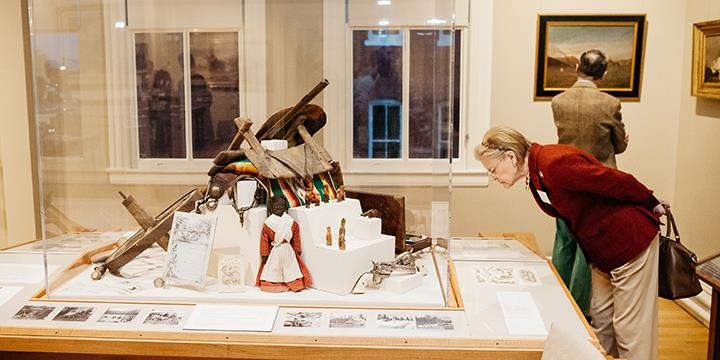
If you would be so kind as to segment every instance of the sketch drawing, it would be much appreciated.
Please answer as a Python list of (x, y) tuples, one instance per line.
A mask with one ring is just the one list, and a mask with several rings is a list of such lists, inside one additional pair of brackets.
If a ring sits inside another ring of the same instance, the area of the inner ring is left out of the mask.
[(529, 268), (516, 268), (512, 266), (494, 265), (480, 265), (475, 268), (475, 279), (478, 284), (503, 285), (513, 285), (517, 284), (522, 285), (539, 285), (540, 283), (539, 278), (534, 270)]
[(202, 215), (177, 211), (174, 215), (163, 278), (168, 284), (189, 285), (204, 287), (207, 274), (207, 269), (217, 217), (213, 215)]
[(283, 327), (320, 327), (320, 320), (322, 316), (322, 312), (290, 312), (286, 314), (285, 319), (283, 323)]
[(377, 328), (398, 329), (415, 329), (416, 327), (415, 316), (410, 314), (392, 314), (380, 313), (377, 317)]
[(13, 319), (32, 320), (41, 320), (45, 319), (48, 315), (54, 311), (55, 307), (47, 306), (28, 305), (24, 305), (21, 309), (17, 311), (15, 315), (13, 315)]
[(331, 316), (329, 326), (331, 328), (362, 328), (366, 326), (367, 322), (367, 315), (360, 313), (361, 314), (345, 313), (332, 313)]
[(55, 321), (68, 321), (83, 322), (88, 320), (95, 310), (95, 307), (83, 307), (67, 306), (60, 311), (53, 319)]
[(444, 315), (436, 315), (427, 314), (423, 315), (416, 316), (416, 324), (418, 329), (441, 330), (454, 330), (454, 326), (451, 317)]
[(120, 309), (108, 308), (96, 322), (119, 323), (129, 323), (139, 314), (140, 310), (138, 309)]

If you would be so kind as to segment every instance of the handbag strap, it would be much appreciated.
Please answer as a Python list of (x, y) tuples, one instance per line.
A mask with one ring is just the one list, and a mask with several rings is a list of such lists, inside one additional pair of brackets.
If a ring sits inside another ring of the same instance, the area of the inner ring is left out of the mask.
[(670, 209), (666, 207), (667, 208), (665, 208), (667, 220), (666, 233), (665, 237), (670, 238), (671, 232), (674, 234), (675, 241), (680, 242), (680, 237), (674, 218)]

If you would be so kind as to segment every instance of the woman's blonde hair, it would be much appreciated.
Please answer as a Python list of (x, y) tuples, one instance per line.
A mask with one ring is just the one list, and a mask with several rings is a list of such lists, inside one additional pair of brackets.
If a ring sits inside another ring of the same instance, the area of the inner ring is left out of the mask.
[(508, 151), (512, 151), (519, 160), (523, 161), (528, 154), (531, 144), (522, 133), (512, 128), (505, 126), (498, 126), (490, 129), (486, 132), (483, 138), (482, 143), (475, 147), (474, 152), (475, 157), (478, 161), (482, 158), (497, 159), (501, 158)]

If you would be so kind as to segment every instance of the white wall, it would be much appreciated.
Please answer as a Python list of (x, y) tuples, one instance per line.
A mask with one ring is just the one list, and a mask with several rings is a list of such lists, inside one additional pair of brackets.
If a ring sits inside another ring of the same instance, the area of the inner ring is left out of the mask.
[(1, 196), (5, 202), (1, 216), (5, 217), (3, 223), (7, 224), (7, 237), (0, 238), (0, 248), (19, 242), (33, 240), (35, 236), (35, 212), (33, 192), (33, 180), (30, 147), (28, 112), (28, 99), (32, 98), (27, 92), (25, 74), (26, 65), (24, 56), (21, 1), (0, 1), (0, 47), (5, 53), (0, 59), (0, 77), (3, 81), (2, 93), (0, 97), (0, 107), (3, 111), (0, 127), (0, 153), (2, 165), (2, 180)]
[[(720, 19), (720, 3), (716, 0), (688, 0), (684, 26), (680, 33), (683, 37), (681, 73), (682, 79), (679, 89), (680, 104), (679, 123), (677, 131), (678, 146), (677, 155), (677, 170), (675, 174), (675, 195), (674, 212), (684, 242), (701, 258), (720, 253), (720, 244), (715, 226), (720, 218), (720, 187), (720, 159), (717, 155), (718, 142), (720, 131), (720, 100), (690, 97), (692, 42), (692, 23)], [(666, 177), (671, 178), (671, 173), (666, 172)]]

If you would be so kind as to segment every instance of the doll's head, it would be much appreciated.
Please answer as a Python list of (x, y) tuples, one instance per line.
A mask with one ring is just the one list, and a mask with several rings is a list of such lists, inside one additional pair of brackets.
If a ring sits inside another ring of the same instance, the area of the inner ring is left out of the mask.
[(281, 216), (287, 211), (288, 207), (288, 203), (286, 198), (282, 196), (272, 196), (268, 201), (267, 207), (269, 214), (273, 214), (277, 216)]

